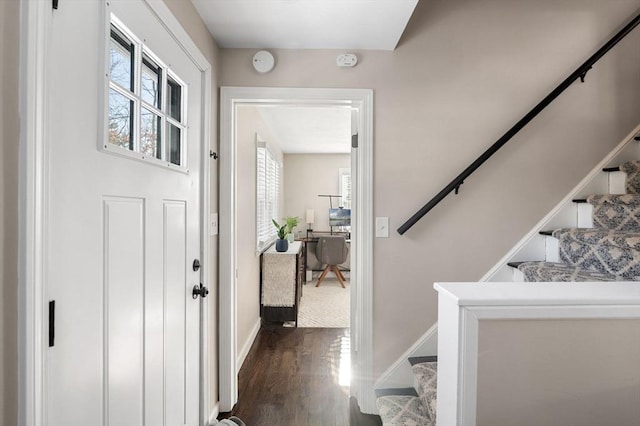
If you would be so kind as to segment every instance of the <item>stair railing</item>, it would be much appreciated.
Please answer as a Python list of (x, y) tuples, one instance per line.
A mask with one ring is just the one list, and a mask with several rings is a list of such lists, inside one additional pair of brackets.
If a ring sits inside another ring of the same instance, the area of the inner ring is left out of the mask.
[(640, 13), (605, 44), (594, 54), (568, 77), (509, 130), (434, 197), (401, 226), (396, 231), (402, 235), (414, 225), (448, 195), (453, 191), (458, 194), (460, 187), (466, 179), (510, 140), (523, 128), (579, 78), (584, 83), (586, 75), (591, 68), (608, 52), (631, 32), (640, 22)]

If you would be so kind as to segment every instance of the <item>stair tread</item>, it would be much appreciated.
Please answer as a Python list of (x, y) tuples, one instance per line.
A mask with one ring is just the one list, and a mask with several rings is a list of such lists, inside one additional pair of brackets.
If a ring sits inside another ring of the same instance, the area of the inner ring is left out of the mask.
[(409, 362), (412, 366), (420, 363), (437, 362), (437, 356), (419, 356), (415, 357), (409, 357), (408, 360)]
[(401, 395), (388, 395), (377, 398), (376, 405), (380, 416), (384, 425), (410, 425), (435, 426), (435, 421), (430, 418), (427, 409), (422, 402), (417, 396)]
[(415, 388), (411, 387), (405, 388), (391, 388), (375, 389), (375, 394), (377, 398), (393, 395), (400, 396), (413, 396), (418, 397), (418, 394)]
[[(537, 281), (552, 282), (557, 281), (561, 282), (582, 281), (625, 281), (621, 277), (614, 275), (597, 272), (587, 271), (579, 267), (569, 265), (565, 263), (561, 263), (541, 261), (532, 261), (528, 262), (519, 262), (518, 269), (523, 272), (528, 281)], [(529, 279), (538, 275), (541, 279)]]

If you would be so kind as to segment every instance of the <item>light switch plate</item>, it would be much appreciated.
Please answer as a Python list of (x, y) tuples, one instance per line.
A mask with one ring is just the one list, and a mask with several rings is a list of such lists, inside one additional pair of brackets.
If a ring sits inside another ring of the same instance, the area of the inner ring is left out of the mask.
[(210, 236), (213, 236), (218, 235), (218, 213), (214, 213), (210, 214)]
[(376, 238), (388, 238), (389, 236), (389, 218), (387, 217), (377, 217), (376, 220)]

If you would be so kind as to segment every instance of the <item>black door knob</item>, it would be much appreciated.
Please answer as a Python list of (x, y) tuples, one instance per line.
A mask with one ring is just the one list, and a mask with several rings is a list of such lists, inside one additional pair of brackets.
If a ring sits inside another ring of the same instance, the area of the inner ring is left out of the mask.
[(200, 283), (201, 284), (194, 285), (192, 292), (192, 295), (193, 299), (197, 299), (200, 295), (200, 297), (204, 298), (208, 295), (209, 291), (207, 288)]

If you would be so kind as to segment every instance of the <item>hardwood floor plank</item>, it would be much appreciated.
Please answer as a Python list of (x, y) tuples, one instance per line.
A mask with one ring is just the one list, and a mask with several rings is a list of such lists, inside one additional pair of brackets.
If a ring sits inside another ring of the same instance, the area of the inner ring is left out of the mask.
[(349, 329), (289, 328), (267, 325), (261, 329), (239, 373), (239, 400), (232, 412), (221, 414), (220, 419), (234, 415), (244, 420), (248, 426), (332, 426), (381, 425), (379, 417), (361, 414), (355, 400), (349, 398), (349, 387), (339, 385), (341, 363), (349, 362), (349, 358), (341, 355), (349, 352)]

